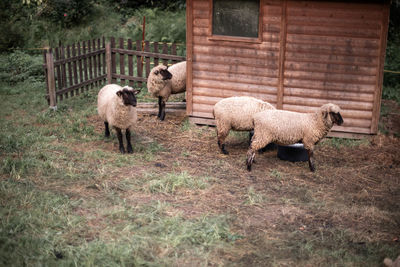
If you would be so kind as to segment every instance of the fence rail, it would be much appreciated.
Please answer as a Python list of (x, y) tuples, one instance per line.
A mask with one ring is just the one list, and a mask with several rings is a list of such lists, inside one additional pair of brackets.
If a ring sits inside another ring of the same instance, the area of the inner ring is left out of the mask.
[[(139, 40), (135, 41), (119, 38), (117, 43), (115, 38), (111, 38), (107, 43), (104, 37), (103, 38), (81, 42), (72, 45), (62, 46), (46, 50), (43, 52), (44, 59), (44, 69), (46, 78), (47, 90), (47, 98), (51, 107), (55, 107), (58, 102), (66, 98), (75, 96), (92, 88), (100, 86), (106, 83), (119, 83), (122, 85), (136, 86), (141, 87), (146, 81), (152, 67), (161, 63), (165, 65), (172, 64), (185, 60), (185, 56), (177, 54), (177, 44), (172, 44), (144, 41)], [(184, 55), (184, 50), (179, 52)]]

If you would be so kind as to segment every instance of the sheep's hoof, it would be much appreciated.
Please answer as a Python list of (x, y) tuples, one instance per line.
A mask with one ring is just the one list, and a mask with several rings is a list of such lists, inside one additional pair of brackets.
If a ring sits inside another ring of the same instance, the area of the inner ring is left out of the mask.
[(315, 172), (315, 166), (308, 166), (310, 167), (310, 171), (313, 172)]
[(219, 147), (221, 147), (221, 150), (223, 154), (228, 155), (229, 153), (225, 148), (225, 144), (223, 144)]
[(247, 164), (247, 169), (250, 173), (252, 165), (251, 164)]
[(125, 149), (123, 148), (121, 148), (119, 149), (121, 154), (125, 154)]
[(127, 151), (127, 153), (132, 154), (133, 153), (133, 149), (132, 148), (128, 148)]

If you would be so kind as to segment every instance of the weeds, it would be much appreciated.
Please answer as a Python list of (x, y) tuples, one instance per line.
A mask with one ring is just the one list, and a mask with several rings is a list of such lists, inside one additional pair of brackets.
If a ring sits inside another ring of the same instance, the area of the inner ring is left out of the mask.
[[(212, 217), (204, 216), (191, 220), (184, 219), (179, 213), (172, 215), (169, 211), (172, 207), (162, 202), (155, 202), (147, 206), (134, 206), (126, 204), (121, 206), (105, 206), (101, 203), (93, 203), (79, 200), (74, 202), (63, 196), (38, 191), (14, 182), (8, 181), (0, 184), (0, 202), (3, 208), (6, 201), (9, 207), (18, 208), (18, 212), (14, 212), (10, 209), (0, 208), (1, 220), (0, 244), (1, 260), (2, 265), (14, 264), (19, 265), (34, 265), (38, 263), (46, 265), (70, 265), (76, 263), (84, 265), (103, 265), (114, 266), (128, 264), (160, 264), (165, 265), (176, 264), (179, 258), (186, 255), (196, 259), (200, 262), (208, 261), (208, 250), (220, 245), (228, 246), (232, 242), (242, 237), (230, 231), (228, 224), (228, 219), (222, 216)], [(93, 214), (86, 219), (73, 214), (75, 209), (82, 210), (88, 209)], [(88, 223), (96, 227), (97, 232), (88, 233)], [(21, 198), (14, 197), (23, 194)], [(35, 255), (42, 255), (38, 259)], [(185, 264), (191, 264), (190, 260)]]
[(192, 126), (187, 118), (182, 122), (181, 129), (182, 132), (188, 131), (191, 127)]
[(246, 205), (250, 205), (250, 206), (259, 204), (263, 202), (264, 200), (264, 196), (260, 194), (255, 191), (254, 187), (250, 186), (247, 193), (247, 198), (245, 202)]
[[(76, 228), (81, 229), (85, 228), (84, 220), (70, 213), (72, 208), (79, 204), (69, 200), (63, 196), (37, 190), (30, 185), (23, 184), (19, 182), (8, 180), (0, 183), (0, 211), (1, 215), (0, 224), (2, 231), (0, 231), (0, 253), (1, 265), (34, 265), (39, 262), (51, 264), (55, 264), (56, 258), (53, 253), (54, 247), (66, 245), (63, 240), (63, 235), (67, 232), (72, 231)], [(8, 209), (4, 208), (7, 202)], [(36, 257), (40, 254), (40, 258)]]
[(197, 177), (195, 178), (190, 175), (186, 172), (180, 173), (169, 173), (163, 176), (150, 176), (150, 179), (146, 186), (148, 191), (152, 193), (174, 193), (180, 189), (185, 188), (192, 190), (199, 189), (205, 189), (208, 184), (207, 182), (208, 178), (206, 177), (201, 178)]
[(270, 174), (270, 176), (278, 180), (279, 182), (282, 178), (282, 175), (278, 170), (274, 169), (273, 169)]
[(321, 143), (325, 145), (328, 145), (337, 149), (339, 149), (343, 147), (355, 147), (364, 146), (369, 144), (369, 140), (365, 139), (358, 140), (354, 139), (350, 139), (338, 138), (332, 137), (334, 138), (325, 138)]

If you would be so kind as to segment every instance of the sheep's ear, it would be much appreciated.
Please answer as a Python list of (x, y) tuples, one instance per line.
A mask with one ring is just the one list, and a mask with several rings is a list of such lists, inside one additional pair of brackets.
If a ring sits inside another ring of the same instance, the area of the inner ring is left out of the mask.
[(133, 91), (134, 95), (135, 95), (139, 94), (141, 91), (142, 90), (135, 90)]
[(329, 113), (328, 111), (324, 110), (322, 110), (322, 114), (324, 119), (327, 119), (327, 117)]
[(122, 91), (120, 90), (116, 92), (116, 95), (119, 97), (123, 96), (122, 95)]

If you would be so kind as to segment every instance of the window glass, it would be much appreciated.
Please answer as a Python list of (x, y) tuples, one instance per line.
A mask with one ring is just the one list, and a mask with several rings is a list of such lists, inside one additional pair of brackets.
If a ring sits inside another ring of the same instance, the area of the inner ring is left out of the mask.
[(259, 12), (260, 4), (259, 0), (213, 0), (213, 6), (212, 31), (213, 35), (220, 35), (231, 36), (246, 37), (257, 38), (259, 29)]

